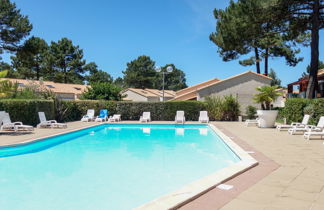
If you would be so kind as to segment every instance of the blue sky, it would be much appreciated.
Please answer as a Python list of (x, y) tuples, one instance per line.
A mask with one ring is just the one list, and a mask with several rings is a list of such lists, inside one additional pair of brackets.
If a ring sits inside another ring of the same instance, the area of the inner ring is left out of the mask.
[[(256, 71), (254, 66), (246, 67), (240, 66), (237, 61), (223, 62), (217, 53), (217, 48), (209, 39), (209, 34), (215, 30), (215, 21), (213, 14), (213, 8), (225, 8), (230, 0), (135, 0), (121, 0), (117, 1), (107, 0), (57, 0), (53, 1), (35, 0), (14, 0), (21, 12), (28, 16), (33, 25), (32, 35), (44, 38), (47, 42), (56, 41), (64, 37), (71, 39), (73, 43), (80, 46), (84, 51), (85, 59), (89, 62), (94, 61), (103, 70), (115, 77), (122, 76), (122, 72), (126, 67), (126, 63), (142, 55), (148, 55), (155, 61), (157, 66), (173, 63), (185, 72), (187, 77), (187, 83), (191, 85), (217, 77), (221, 79), (249, 70)], [(303, 48), (301, 55), (305, 60), (296, 67), (287, 66), (284, 59), (271, 59), (269, 64), (277, 73), (284, 84), (297, 80), (310, 62), (310, 52), (309, 48)], [(324, 41), (320, 39), (320, 59), (324, 61)], [(324, 29), (319, 35), (324, 38)], [(8, 56), (4, 56), (4, 60), (8, 61)]]

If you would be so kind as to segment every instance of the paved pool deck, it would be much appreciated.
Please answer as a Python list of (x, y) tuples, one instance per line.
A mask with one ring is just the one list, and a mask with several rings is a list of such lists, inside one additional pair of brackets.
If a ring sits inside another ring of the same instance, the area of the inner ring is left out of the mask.
[(275, 210), (279, 209), (292, 210), (324, 210), (324, 149), (323, 140), (304, 140), (301, 135), (290, 135), (285, 131), (280, 132), (273, 129), (262, 129), (255, 127), (245, 127), (242, 123), (234, 122), (216, 122), (214, 124), (228, 130), (239, 137), (246, 143), (262, 153), (267, 157), (279, 165), (277, 169), (241, 193), (235, 198), (220, 209), (226, 210), (247, 209), (251, 210), (256, 209)]
[[(316, 210), (324, 209), (324, 149), (323, 140), (304, 140), (301, 135), (292, 136), (283, 131), (279, 132), (274, 129), (262, 129), (255, 127), (245, 127), (243, 123), (237, 122), (213, 122), (213, 124), (220, 129), (245, 150), (250, 152), (251, 156), (258, 160), (260, 164), (246, 172), (224, 183), (234, 186), (231, 190), (226, 191), (215, 188), (185, 205), (179, 208), (183, 210), (198, 209), (208, 210), (213, 209), (233, 210), (242, 209), (252, 210), (255, 209), (276, 210), (280, 209), (291, 210), (307, 209)], [(67, 132), (77, 129), (93, 126), (100, 124), (92, 122), (88, 123), (74, 122), (70, 122), (67, 129), (35, 129), (34, 133), (28, 134), (12, 134), (0, 133), (0, 146), (30, 142), (35, 139)], [(121, 123), (139, 123), (132, 121), (125, 121)], [(152, 122), (155, 123), (171, 123), (169, 122)]]

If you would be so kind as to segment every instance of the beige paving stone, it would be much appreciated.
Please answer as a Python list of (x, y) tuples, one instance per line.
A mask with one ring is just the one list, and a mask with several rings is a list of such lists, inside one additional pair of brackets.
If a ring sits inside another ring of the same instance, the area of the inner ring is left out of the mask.
[(324, 208), (324, 204), (322, 203), (314, 203), (310, 208), (310, 210), (323, 210)]
[(250, 192), (255, 192), (264, 194), (268, 195), (266, 194), (275, 195), (279, 195), (286, 189), (283, 187), (276, 187), (264, 185), (258, 184), (255, 185), (251, 187), (247, 190), (245, 191)]
[(319, 195), (319, 193), (311, 193), (299, 190), (292, 189), (288, 187), (287, 189), (283, 191), (280, 195), (280, 197), (288, 197), (294, 199), (296, 199), (309, 202), (314, 202), (317, 198)]
[(323, 204), (324, 206), (324, 190), (322, 190), (318, 195), (318, 197), (317, 197), (315, 202), (318, 203)]
[(248, 191), (246, 191), (242, 193), (236, 198), (238, 199), (255, 203), (262, 204), (268, 204), (272, 202), (276, 197), (276, 194), (266, 193), (254, 192)]
[(322, 189), (324, 185), (324, 182), (320, 181), (316, 179), (306, 178), (302, 177), (298, 177), (291, 183), (290, 183), (289, 187), (292, 189), (303, 191), (311, 193), (319, 193)]
[(262, 209), (266, 207), (266, 205), (254, 203), (255, 202), (250, 202), (238, 199), (234, 199), (229, 203), (225, 205), (222, 209), (223, 210), (234, 210), (245, 209), (254, 210), (258, 210)]
[(271, 207), (275, 208), (291, 210), (309, 210), (312, 205), (312, 203), (310, 202), (303, 201), (296, 199), (288, 197), (280, 197), (273, 201), (273, 202), (271, 205)]

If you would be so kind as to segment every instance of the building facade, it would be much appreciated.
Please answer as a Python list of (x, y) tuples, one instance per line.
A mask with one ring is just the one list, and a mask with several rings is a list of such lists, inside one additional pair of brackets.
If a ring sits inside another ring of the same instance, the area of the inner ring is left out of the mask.
[(255, 104), (253, 100), (253, 95), (259, 93), (256, 89), (257, 87), (266, 86), (271, 84), (271, 78), (260, 74), (255, 73), (251, 71), (249, 71), (227, 78), (223, 80), (216, 79), (212, 80), (202, 83), (195, 87), (190, 91), (185, 94), (182, 92), (176, 92), (176, 97), (172, 100), (197, 100), (204, 101), (207, 96), (216, 96), (220, 97), (232, 95), (232, 96), (236, 97), (241, 106), (241, 111), (244, 113), (247, 106), (252, 105), (259, 108), (260, 104)]
[[(163, 101), (163, 91), (155, 89), (142, 89), (132, 88), (128, 88), (122, 92), (122, 95), (126, 97), (122, 99), (126, 101), (151, 102), (156, 102)], [(173, 99), (175, 96), (175, 92), (171, 90), (165, 90), (164, 93), (164, 101), (167, 101)]]

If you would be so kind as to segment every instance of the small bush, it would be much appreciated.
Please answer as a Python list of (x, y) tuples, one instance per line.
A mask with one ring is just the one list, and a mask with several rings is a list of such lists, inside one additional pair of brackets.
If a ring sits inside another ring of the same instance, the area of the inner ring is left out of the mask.
[(310, 114), (311, 116), (309, 123), (309, 124), (313, 124), (316, 125), (318, 121), (321, 116), (324, 116), (324, 98), (314, 99), (293, 98), (286, 100), (285, 106), (283, 110), (283, 114), (281, 115), (287, 119), (287, 123), (296, 122), (300, 122), (303, 118), (304, 114)]
[(289, 124), (292, 122), (301, 122), (302, 118), (303, 120), (304, 113), (304, 109), (310, 102), (310, 100), (301, 98), (291, 98), (286, 101), (285, 106), (283, 111), (283, 115), (286, 119), (288, 124)]
[(206, 97), (206, 103), (207, 109), (212, 120), (222, 120), (233, 121), (237, 120), (238, 116), (240, 113), (240, 106), (236, 98), (230, 95), (231, 96), (225, 96), (222, 98), (215, 96)]
[(240, 106), (236, 98), (231, 95), (227, 96), (224, 96), (223, 109), (223, 120), (230, 121), (236, 121), (238, 117), (240, 114)]
[(248, 119), (254, 119), (257, 113), (257, 108), (251, 105), (250, 105), (246, 107), (246, 115)]
[(310, 103), (309, 108), (305, 111), (307, 111), (312, 114), (311, 115), (310, 122), (308, 123), (316, 125), (318, 122), (320, 117), (323, 116), (324, 116), (324, 98), (319, 98), (321, 99), (314, 99), (309, 102)]
[(217, 120), (219, 121), (223, 119), (223, 102), (222, 98), (215, 96), (207, 96), (205, 100), (207, 108), (208, 111), (210, 116), (209, 117), (213, 120)]

